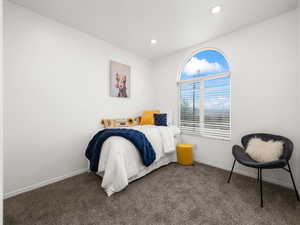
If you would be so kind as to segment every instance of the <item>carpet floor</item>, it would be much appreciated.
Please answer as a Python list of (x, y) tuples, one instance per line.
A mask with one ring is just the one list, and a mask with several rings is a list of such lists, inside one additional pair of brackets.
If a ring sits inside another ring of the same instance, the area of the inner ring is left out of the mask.
[(193, 166), (182, 166), (172, 163), (132, 183), (124, 190), (108, 198), (105, 193), (100, 187), (102, 179), (91, 173), (85, 173), (35, 190), (4, 200), (4, 225), (11, 225), (117, 225), (192, 225), (197, 224), (208, 225), (300, 225), (300, 203), (296, 200), (294, 191), (264, 182), (264, 197), (265, 207), (261, 209), (260, 204), (259, 186), (255, 179), (235, 174), (234, 173), (230, 184), (226, 183), (228, 172), (215, 168), (200, 164)]

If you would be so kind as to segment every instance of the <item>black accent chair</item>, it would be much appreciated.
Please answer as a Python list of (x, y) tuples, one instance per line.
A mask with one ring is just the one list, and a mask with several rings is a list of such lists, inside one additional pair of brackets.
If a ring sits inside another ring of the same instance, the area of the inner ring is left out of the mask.
[[(241, 140), (243, 147), (238, 145), (234, 145), (232, 149), (232, 153), (234, 157), (234, 162), (227, 182), (229, 183), (231, 179), (232, 174), (236, 161), (245, 166), (255, 168), (258, 170), (258, 178), (257, 178), (260, 183), (261, 207), (263, 207), (263, 202), (262, 179), (262, 169), (270, 169), (281, 168), (285, 170), (290, 173), (291, 178), (294, 188), (296, 195), (298, 201), (300, 201), (299, 196), (291, 169), (289, 162), (293, 151), (293, 143), (287, 138), (280, 136), (262, 133), (257, 133), (255, 134), (251, 134), (244, 136)], [(278, 160), (265, 163), (258, 162), (252, 159), (245, 151), (247, 147), (249, 140), (255, 137), (259, 138), (265, 141), (274, 140), (283, 142), (283, 154)]]

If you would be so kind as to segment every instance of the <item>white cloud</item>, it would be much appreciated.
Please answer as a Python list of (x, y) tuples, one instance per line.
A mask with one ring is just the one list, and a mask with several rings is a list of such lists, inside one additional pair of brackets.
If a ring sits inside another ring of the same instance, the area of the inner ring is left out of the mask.
[(199, 60), (198, 58), (194, 57), (193, 56), (185, 66), (184, 68), (184, 72), (188, 75), (191, 75), (201, 73), (210, 73), (214, 72), (218, 73), (222, 72), (223, 68), (222, 67), (219, 63), (211, 63), (204, 59)]

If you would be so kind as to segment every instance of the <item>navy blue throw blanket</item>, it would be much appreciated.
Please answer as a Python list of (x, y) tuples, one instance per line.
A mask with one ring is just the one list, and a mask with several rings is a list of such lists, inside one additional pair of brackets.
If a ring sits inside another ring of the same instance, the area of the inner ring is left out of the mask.
[(102, 145), (106, 139), (112, 136), (119, 136), (125, 138), (131, 142), (136, 147), (140, 154), (144, 165), (148, 166), (152, 164), (156, 158), (155, 153), (151, 144), (143, 133), (136, 130), (130, 129), (105, 129), (98, 132), (92, 139), (89, 143), (85, 155), (89, 159), (90, 163), (90, 170), (96, 172), (98, 171), (98, 167), (100, 156)]

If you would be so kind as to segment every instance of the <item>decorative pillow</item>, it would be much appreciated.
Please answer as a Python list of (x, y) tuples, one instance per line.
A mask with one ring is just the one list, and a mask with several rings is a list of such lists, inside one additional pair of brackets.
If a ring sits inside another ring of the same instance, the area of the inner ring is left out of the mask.
[(100, 122), (104, 125), (104, 128), (109, 128), (124, 127), (135, 126), (139, 125), (140, 121), (140, 117), (135, 117), (137, 118), (133, 118), (117, 119), (104, 119)]
[(266, 142), (262, 140), (259, 138), (252, 138), (248, 143), (248, 145), (246, 149), (246, 152), (250, 157), (258, 162), (268, 162), (278, 160), (281, 156), (283, 152), (283, 142), (281, 141), (276, 141), (270, 140)]
[(168, 126), (173, 125), (173, 115), (172, 117), (173, 114), (171, 110), (167, 111), (161, 111), (160, 114), (167, 114), (167, 124)]
[(167, 114), (154, 114), (154, 119), (156, 127), (157, 126), (167, 126)]
[(156, 113), (158, 114), (161, 112), (158, 110), (154, 110), (150, 111), (144, 111), (143, 116), (142, 114), (140, 125), (154, 125), (154, 116), (152, 116)]

